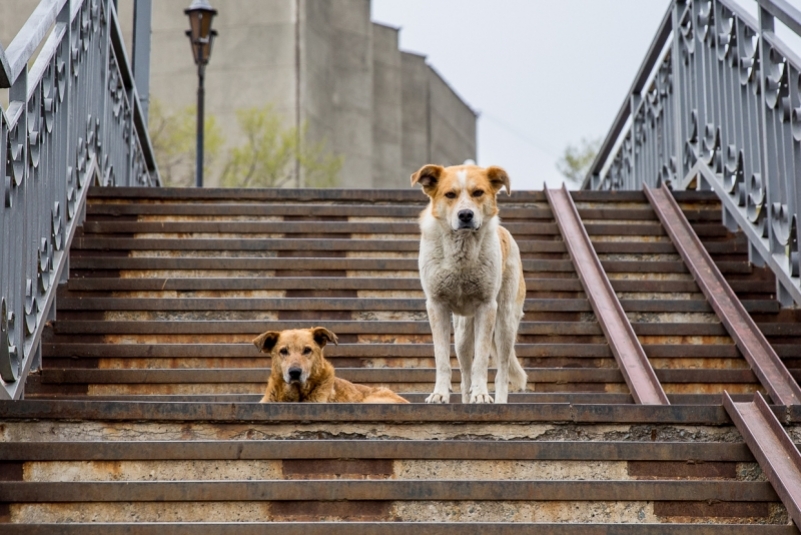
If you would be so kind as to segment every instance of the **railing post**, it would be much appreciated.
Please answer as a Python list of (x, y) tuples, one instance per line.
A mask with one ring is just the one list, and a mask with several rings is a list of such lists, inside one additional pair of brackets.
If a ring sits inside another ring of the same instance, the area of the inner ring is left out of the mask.
[(673, 5), (672, 17), (673, 39), (671, 45), (672, 87), (674, 102), (673, 118), (674, 126), (674, 140), (675, 176), (676, 180), (682, 180), (686, 171), (684, 167), (684, 154), (685, 148), (684, 139), (685, 125), (688, 114), (688, 108), (685, 96), (682, 90), (685, 84), (680, 43), (680, 18), (686, 8), (686, 0), (674, 0)]

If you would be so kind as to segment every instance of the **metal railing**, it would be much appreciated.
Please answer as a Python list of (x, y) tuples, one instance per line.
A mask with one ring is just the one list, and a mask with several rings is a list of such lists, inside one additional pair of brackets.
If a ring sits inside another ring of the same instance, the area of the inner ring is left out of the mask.
[[(43, 0), (5, 51), (0, 46), (0, 87), (9, 88), (9, 106), (0, 113), (0, 299), (0, 399), (20, 399), (29, 370), (37, 367), (41, 357), (41, 334), (48, 319), (53, 317), (56, 286), (68, 274), (68, 248), (77, 226), (82, 222), (88, 185), (152, 186), (161, 185), (139, 100), (129, 67), (113, 3), (109, 0)], [(41, 44), (41, 50), (31, 66), (30, 59)]]
[(801, 36), (801, 12), (783, 0), (757, 0), (758, 18), (752, 16), (733, 0), (673, 0), (630, 90), (581, 188), (587, 189), (640, 189), (644, 183), (650, 186), (667, 185), (674, 189), (713, 189), (722, 200), (725, 225), (734, 230), (738, 225), (749, 238), (749, 258), (755, 265), (769, 265), (777, 277), (777, 298), (786, 306), (800, 303), (798, 212), (801, 201), (801, 59), (775, 33), (775, 20)]

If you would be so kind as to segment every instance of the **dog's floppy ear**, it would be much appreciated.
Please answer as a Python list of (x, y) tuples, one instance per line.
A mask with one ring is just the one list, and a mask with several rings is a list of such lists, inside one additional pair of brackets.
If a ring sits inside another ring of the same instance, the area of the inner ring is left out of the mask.
[(313, 338), (319, 347), (323, 347), (329, 342), (333, 342), (336, 346), (338, 343), (338, 338), (334, 333), (327, 329), (323, 327), (315, 327), (311, 329)]
[(277, 342), (279, 338), (281, 333), (273, 331), (269, 331), (261, 334), (252, 341), (257, 348), (261, 351), (266, 352), (270, 352)]
[(424, 191), (427, 195), (436, 190), (437, 185), (444, 170), (443, 166), (429, 164), (424, 166), (415, 173), (411, 175), (411, 185), (414, 186), (419, 182), (422, 186)]
[(486, 169), (487, 176), (493, 189), (496, 194), (503, 188), (505, 187), (507, 195), (511, 195), (510, 182), (508, 175), (504, 169), (496, 166), (492, 166)]

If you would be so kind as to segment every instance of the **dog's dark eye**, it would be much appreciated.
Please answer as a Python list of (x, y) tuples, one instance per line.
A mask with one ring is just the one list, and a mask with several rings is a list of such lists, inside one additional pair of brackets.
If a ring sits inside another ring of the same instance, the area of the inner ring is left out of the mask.
[(285, 356), (289, 354), (289, 353), (288, 349), (284, 347), (285, 348), (281, 348), (279, 352), (280, 354)]
[(483, 196), (484, 192), (483, 190), (477, 190), (472, 193), (472, 196), (477, 198)]
[(445, 194), (445, 197), (449, 199), (453, 199), (457, 196), (455, 192), (449, 192)]
[(302, 354), (306, 355), (310, 354), (312, 350), (311, 349), (310, 347), (304, 347)]

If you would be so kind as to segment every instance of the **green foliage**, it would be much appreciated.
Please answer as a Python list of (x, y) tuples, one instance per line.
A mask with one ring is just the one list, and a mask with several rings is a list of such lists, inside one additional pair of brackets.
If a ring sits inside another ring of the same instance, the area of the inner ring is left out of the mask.
[(559, 171), (564, 176), (570, 181), (576, 183), (581, 183), (595, 158), (602, 142), (601, 138), (593, 139), (582, 138), (578, 145), (568, 145), (565, 149), (563, 154), (556, 164)]
[(305, 185), (313, 187), (331, 187), (336, 185), (343, 160), (342, 156), (335, 156), (327, 150), (325, 141), (316, 144), (304, 143), (300, 140), (307, 138), (307, 128), (305, 124), (299, 133), (295, 127), (284, 127), (280, 116), (276, 113), (271, 104), (260, 108), (256, 107), (237, 111), (238, 124), (245, 135), (245, 144), (230, 150), (222, 175), (222, 184), (228, 187), (281, 187), (289, 184), (299, 170), (305, 179)]
[[(196, 106), (189, 106), (175, 112), (167, 113), (159, 99), (151, 99), (149, 109), (148, 128), (160, 173), (166, 186), (192, 186), (195, 180), (196, 136)], [(204, 176), (208, 176), (219, 154), (223, 144), (223, 136), (214, 116), (206, 116), (204, 127)]]

